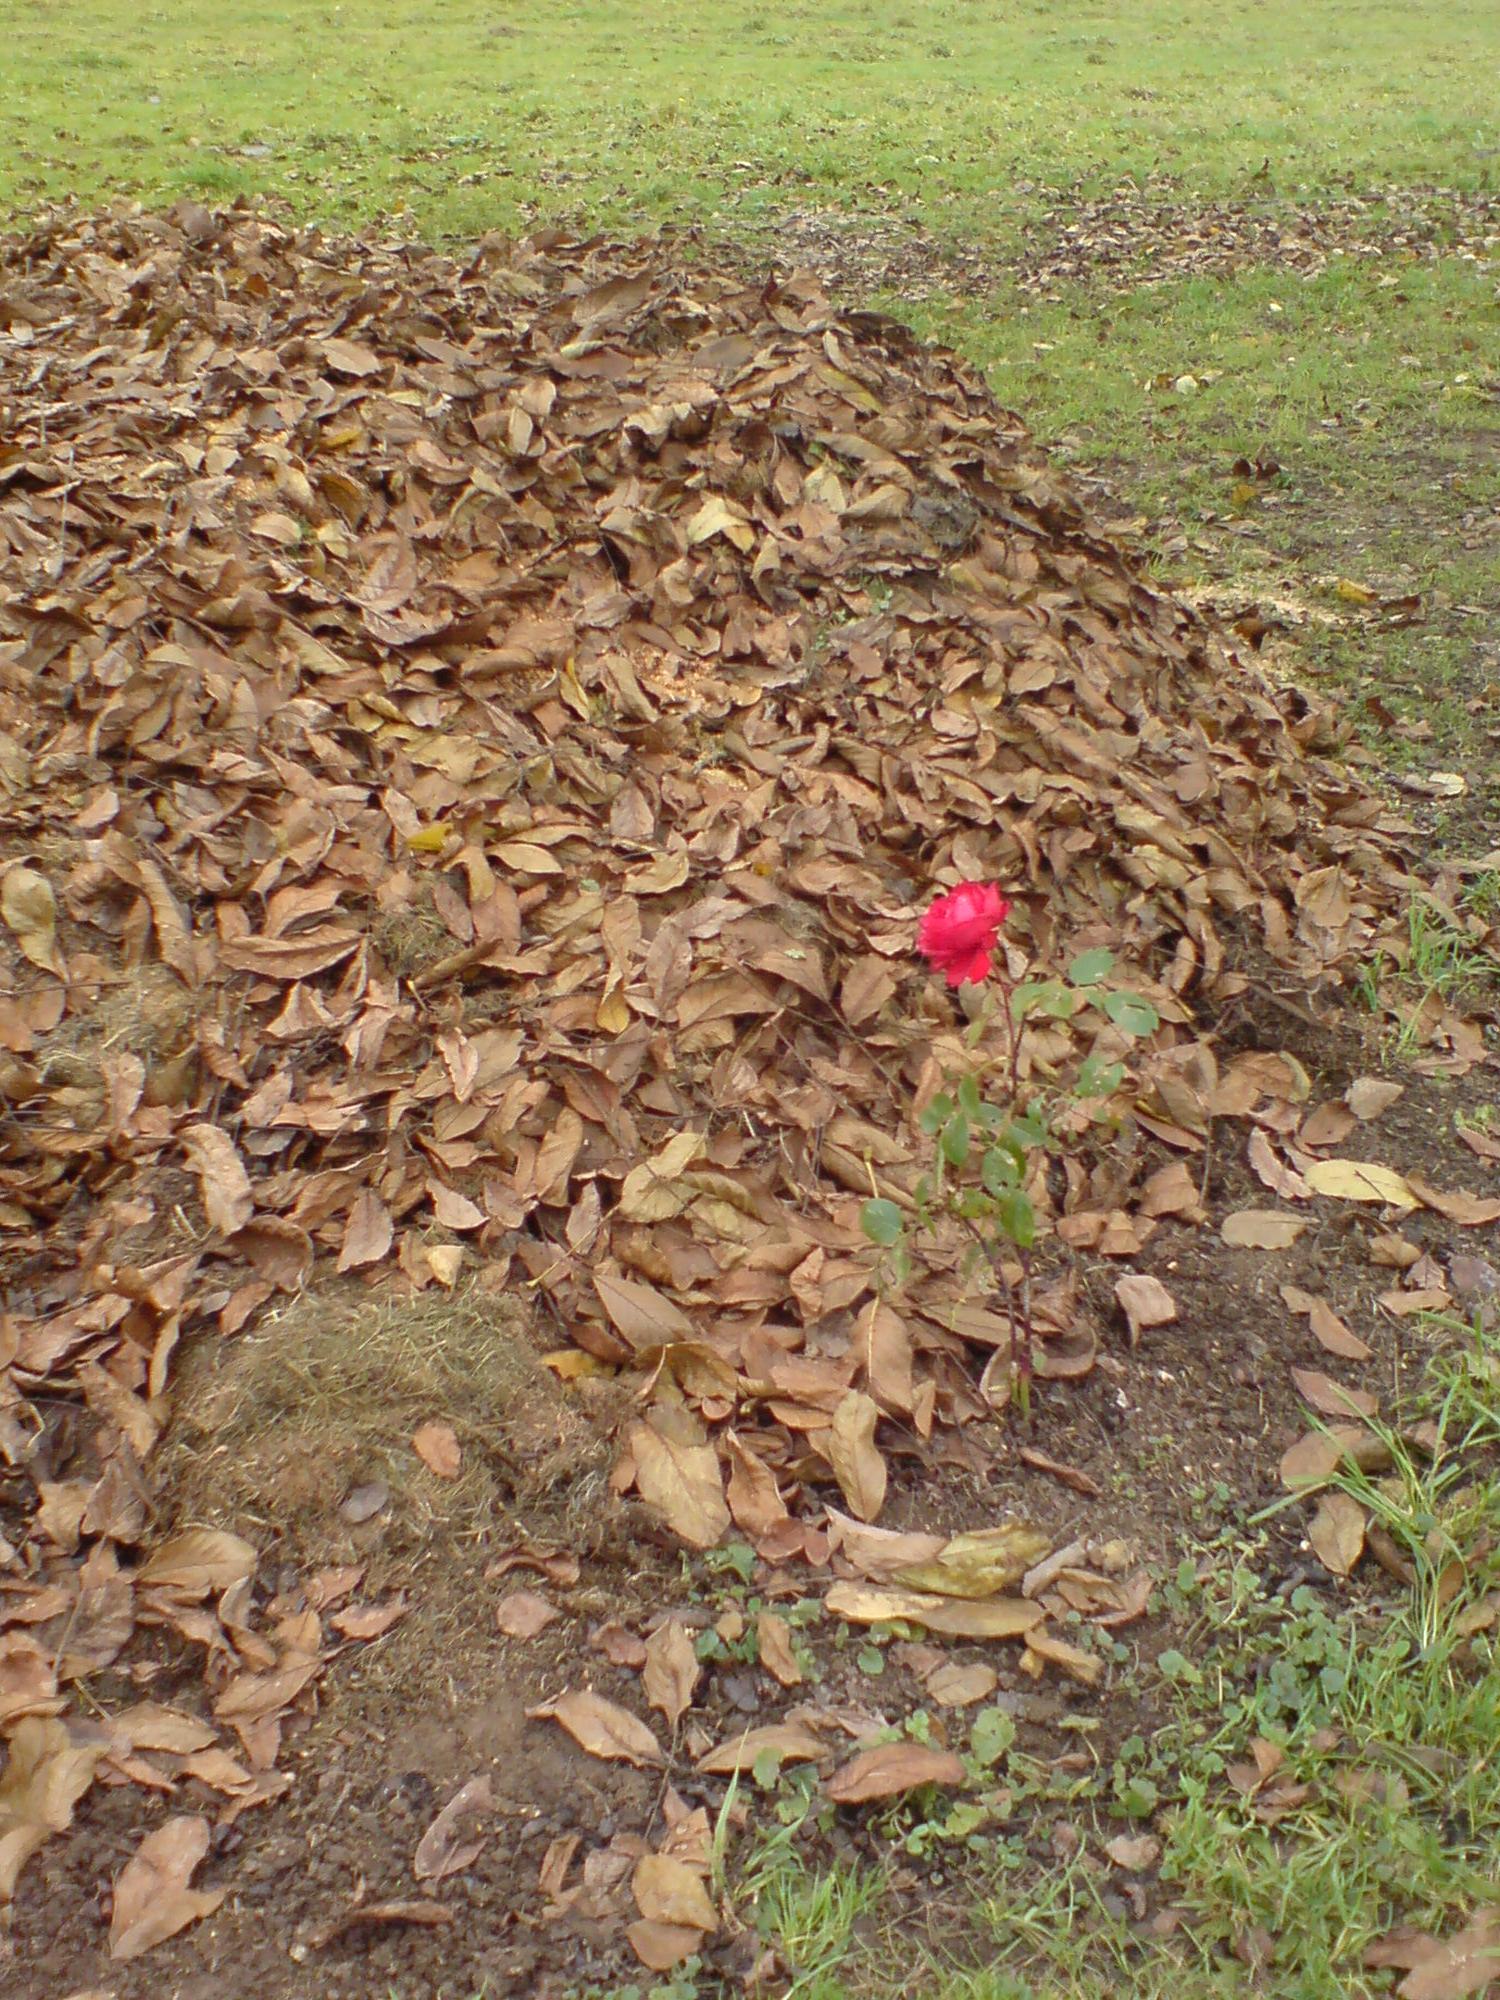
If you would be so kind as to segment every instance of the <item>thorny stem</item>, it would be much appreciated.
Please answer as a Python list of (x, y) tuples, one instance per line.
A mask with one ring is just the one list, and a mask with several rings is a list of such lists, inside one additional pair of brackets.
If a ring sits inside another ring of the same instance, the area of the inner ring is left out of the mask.
[[(1032, 1314), (1032, 1258), (1030, 1250), (1015, 1246), (1022, 1270), (1019, 1301), (1005, 1268), (1004, 1249), (990, 1242), (970, 1219), (969, 1230), (989, 1260), (1005, 1298), (1010, 1332), (1010, 1358), (1014, 1401), (1027, 1421), (1032, 1417), (1031, 1386), (1034, 1374), (1034, 1330)], [(1015, 1116), (1019, 1110), (1021, 1034), (1011, 1003), (1011, 987), (1002, 974), (995, 976), (1006, 1033), (1007, 1068), (1011, 1113)], [(942, 1155), (938, 1156), (938, 1181), (942, 1184)]]
[(1016, 1375), (1017, 1399), (1023, 1416), (1029, 1421), (1031, 1416), (1031, 1387), (1034, 1370), (1034, 1332), (1032, 1312), (1032, 1255), (1030, 1249), (1017, 1247), (1022, 1271), (1019, 1361), (1016, 1354), (1017, 1326), (1014, 1311), (1011, 1316), (1012, 1364)]
[(1019, 1067), (1021, 1043), (1019, 1023), (1015, 1019), (1011, 1002), (1011, 989), (1003, 977), (998, 976), (996, 981), (1001, 997), (1001, 1007), (1006, 1027), (1008, 1055), (1008, 1074), (1012, 1114), (1017, 1110), (1020, 1091)]

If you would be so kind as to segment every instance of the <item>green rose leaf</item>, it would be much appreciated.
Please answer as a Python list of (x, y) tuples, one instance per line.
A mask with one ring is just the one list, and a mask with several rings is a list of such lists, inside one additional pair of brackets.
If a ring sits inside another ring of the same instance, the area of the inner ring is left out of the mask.
[(922, 1130), (929, 1136), (935, 1136), (953, 1115), (955, 1108), (953, 1099), (944, 1093), (940, 1093), (931, 1100), (921, 1113), (919, 1122)]
[(1114, 954), (1106, 948), (1100, 948), (1081, 953), (1068, 967), (1068, 979), (1075, 987), (1091, 987), (1099, 984), (1110, 972), (1114, 963)]
[(951, 1166), (961, 1169), (967, 1162), (970, 1145), (970, 1127), (968, 1118), (961, 1111), (952, 1117), (942, 1129), (939, 1142), (943, 1157)]
[(1018, 1146), (1006, 1144), (1002, 1142), (988, 1149), (982, 1157), (980, 1170), (984, 1187), (990, 1194), (998, 1197), (1019, 1183), (1025, 1167), (1025, 1155)]
[(1001, 1229), (1017, 1248), (1025, 1250), (1033, 1247), (1036, 1237), (1036, 1219), (1034, 1207), (1028, 1195), (1019, 1188), (1009, 1190), (999, 1203), (998, 1218)]
[(881, 1247), (890, 1247), (900, 1239), (903, 1228), (902, 1213), (898, 1206), (888, 1199), (878, 1198), (865, 1201), (861, 1211), (861, 1226), (866, 1237), (873, 1243)]
[(1074, 1094), (1081, 1098), (1110, 1096), (1119, 1086), (1124, 1076), (1124, 1066), (1117, 1062), (1105, 1064), (1097, 1055), (1090, 1055), (1081, 1066), (1074, 1088)]
[(1110, 991), (1103, 995), (1100, 1005), (1111, 1022), (1123, 1032), (1133, 1037), (1143, 1037), (1154, 1033), (1159, 1025), (1159, 1016), (1154, 1006), (1141, 996), (1121, 991)]

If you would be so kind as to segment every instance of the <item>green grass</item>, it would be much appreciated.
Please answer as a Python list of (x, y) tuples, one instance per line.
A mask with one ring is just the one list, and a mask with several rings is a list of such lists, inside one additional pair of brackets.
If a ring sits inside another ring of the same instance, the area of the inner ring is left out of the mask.
[(289, 193), (305, 208), (354, 219), (405, 204), (424, 230), (461, 234), (512, 220), (527, 204), (617, 217), (710, 211), (727, 202), (746, 215), (796, 198), (921, 211), (973, 231), (1026, 204), (1016, 183), (1169, 172), (1202, 191), (1234, 189), (1268, 157), (1285, 185), (1389, 181), (1492, 185), (1500, 31), (1490, 0), (1276, 0), (1208, 13), (1182, 0), (1083, 0), (1062, 10), (1046, 0), (1003, 6), (971, 0), (770, 4), (723, 11), (671, 0), (496, 7), (471, 0), (343, 0), (343, 4), (120, 5), (118, 0), (15, 0), (7, 12), (6, 90), (0, 96), (0, 203), (126, 187), (148, 195)]
[(1405, 933), (1362, 967), (1355, 987), (1362, 1003), (1390, 1022), (1389, 1051), (1395, 1060), (1409, 1060), (1421, 1046), (1424, 1019), (1432, 1002), (1454, 1005), (1494, 1003), (1500, 996), (1500, 960), (1489, 947), (1477, 943), (1465, 924), (1492, 925), (1497, 895), (1497, 874), (1488, 870), (1471, 881), (1458, 909), (1448, 909), (1426, 896), (1414, 896), (1406, 911)]

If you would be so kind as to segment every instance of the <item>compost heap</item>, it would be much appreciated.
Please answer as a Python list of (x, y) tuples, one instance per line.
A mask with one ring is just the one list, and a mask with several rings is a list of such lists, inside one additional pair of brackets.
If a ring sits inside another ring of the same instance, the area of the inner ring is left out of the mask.
[[(180, 205), (168, 216), (61, 217), (3, 249), (0, 654), (3, 1294), (0, 1471), (16, 1619), (0, 1618), (0, 1729), (60, 1711), (69, 1681), (119, 1657), (137, 1623), (170, 1624), (203, 1649), (244, 1764), (214, 1767), (233, 1809), (275, 1791), (276, 1718), (318, 1668), (316, 1633), (255, 1633), (254, 1551), (208, 1531), (153, 1548), (150, 1466), (183, 1340), (234, 1338), (277, 1298), (320, 1283), (531, 1288), (563, 1374), (636, 1370), (644, 1393), (619, 1471), (692, 1544), (737, 1530), (782, 1561), (807, 1551), (829, 1497), (878, 1513), (883, 1420), (923, 1434), (990, 1413), (979, 1382), (1007, 1324), (970, 1295), (952, 1244), (933, 1245), (898, 1301), (881, 1302), (858, 1209), (873, 1191), (907, 1203), (928, 1148), (912, 1112), (962, 1058), (961, 1018), (912, 953), (920, 907), (959, 878), (997, 880), (1016, 903), (1004, 937), (1010, 976), (1043, 977), (1101, 945), (1162, 1021), (1147, 1045), (1051, 1019), (1027, 1035), (1027, 1079), (1063, 1087), (1090, 1049), (1129, 1064), (1112, 1109), (1121, 1139), (1035, 1190), (1052, 1243), (1130, 1257), (1165, 1213), (1194, 1211), (1190, 1154), (1211, 1117), (1245, 1112), (1290, 1072), (1214, 1054), (1211, 1028), (1270, 983), (1301, 999), (1369, 953), (1410, 889), (1397, 823), (1347, 771), (1315, 755), (1321, 718), (1135, 571), (971, 371), (878, 315), (836, 310), (810, 281), (747, 284), (658, 245), (484, 241), (467, 263)], [(1095, 1338), (1061, 1257), (1039, 1299), (1042, 1374), (1086, 1369)], [(155, 1718), (77, 1757), (217, 1758)], [(1469, 1059), (1468, 1029), (1437, 1012), (1428, 1023), (1439, 1059)]]

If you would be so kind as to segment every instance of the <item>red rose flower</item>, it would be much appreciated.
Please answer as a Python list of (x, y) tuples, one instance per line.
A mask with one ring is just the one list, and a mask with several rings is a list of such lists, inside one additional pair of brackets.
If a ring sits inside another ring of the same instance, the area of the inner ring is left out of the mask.
[(999, 931), (1012, 906), (993, 883), (964, 882), (951, 892), (936, 898), (922, 917), (917, 938), (918, 948), (935, 970), (942, 970), (950, 987), (980, 983), (992, 972), (991, 958), (997, 944)]

